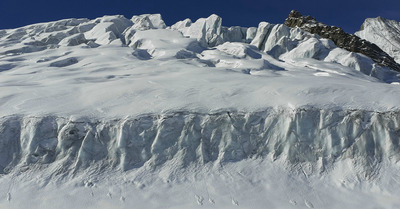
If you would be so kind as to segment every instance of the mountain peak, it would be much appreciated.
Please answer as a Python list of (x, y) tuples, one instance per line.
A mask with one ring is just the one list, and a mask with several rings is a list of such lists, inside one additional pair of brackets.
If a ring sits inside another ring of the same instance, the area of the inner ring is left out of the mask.
[(299, 18), (302, 17), (302, 14), (296, 10), (292, 10), (289, 15), (289, 17)]
[(383, 22), (387, 21), (387, 19), (383, 17), (379, 16), (376, 18), (376, 19)]
[[(339, 27), (333, 26), (329, 26), (320, 22), (317, 22), (316, 19), (310, 16), (303, 16), (295, 10), (293, 10), (285, 21), (284, 24), (289, 27), (298, 27), (304, 30), (313, 34), (316, 34), (324, 38), (330, 39), (339, 47), (347, 50), (353, 52), (360, 53), (371, 58), (375, 62), (381, 66), (388, 67), (396, 71), (400, 72), (400, 65), (389, 55), (376, 45), (368, 41), (362, 39), (357, 36), (345, 32)], [(383, 21), (383, 18), (379, 19)]]
[(391, 20), (381, 17), (374, 18), (367, 18), (362, 25), (359, 31), (354, 34), (361, 38), (371, 42), (375, 44), (395, 59), (395, 61), (400, 62), (400, 54), (399, 50), (400, 46), (400, 23), (395, 20)]
[(292, 25), (300, 27), (302, 27), (300, 26), (306, 23), (315, 23), (316, 21), (317, 20), (313, 17), (309, 16), (304, 16), (299, 12), (296, 10), (292, 10), (289, 15), (288, 17), (285, 21), (291, 22), (290, 25)]

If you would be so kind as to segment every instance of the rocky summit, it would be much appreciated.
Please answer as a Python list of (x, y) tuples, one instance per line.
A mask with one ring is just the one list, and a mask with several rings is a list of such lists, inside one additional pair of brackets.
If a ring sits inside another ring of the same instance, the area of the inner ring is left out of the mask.
[(339, 27), (333, 26), (329, 26), (325, 24), (319, 22), (314, 18), (310, 16), (304, 16), (299, 12), (293, 9), (284, 23), (287, 27), (298, 27), (304, 30), (313, 34), (316, 34), (324, 38), (330, 39), (339, 47), (347, 50), (353, 52), (360, 53), (369, 57), (375, 62), (381, 66), (388, 67), (396, 71), (400, 71), (400, 65), (389, 55), (376, 45), (355, 35), (349, 34), (345, 32)]

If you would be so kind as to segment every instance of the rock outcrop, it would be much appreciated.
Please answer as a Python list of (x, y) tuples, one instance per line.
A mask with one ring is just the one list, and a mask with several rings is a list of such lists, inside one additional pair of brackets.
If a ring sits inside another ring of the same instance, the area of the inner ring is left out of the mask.
[(362, 39), (355, 35), (349, 34), (345, 32), (340, 28), (335, 26), (329, 26), (322, 23), (316, 21), (316, 19), (310, 16), (304, 16), (297, 11), (293, 10), (289, 15), (284, 24), (288, 26), (293, 28), (298, 27), (310, 33), (317, 34), (322, 37), (330, 39), (339, 47), (352, 52), (360, 53), (369, 57), (375, 62), (381, 66), (388, 67), (396, 71), (400, 72), (400, 65), (389, 55), (381, 49), (376, 45), (368, 41)]

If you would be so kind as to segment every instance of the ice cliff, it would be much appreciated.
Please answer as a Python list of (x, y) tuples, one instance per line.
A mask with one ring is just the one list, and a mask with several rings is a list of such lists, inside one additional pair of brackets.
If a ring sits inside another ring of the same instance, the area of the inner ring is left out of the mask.
[(155, 168), (173, 160), (178, 168), (184, 168), (192, 164), (223, 163), (253, 158), (263, 158), (270, 156), (272, 160), (281, 159), (291, 167), (304, 163), (312, 164), (312, 173), (319, 173), (331, 170), (337, 161), (351, 159), (356, 167), (360, 165), (366, 177), (373, 177), (379, 170), (381, 162), (386, 161), (397, 163), (400, 159), (399, 144), (400, 130), (400, 112), (374, 112), (358, 110), (345, 110), (335, 111), (310, 108), (293, 110), (269, 110), (254, 113), (224, 112), (212, 114), (204, 114), (185, 112), (161, 115), (152, 115), (109, 121), (82, 121), (56, 117), (12, 117), (2, 118), (0, 125), (1, 162), (0, 166), (3, 173), (9, 172), (16, 168), (21, 169), (40, 169), (50, 167), (55, 175), (71, 172), (92, 166), (100, 170), (112, 167), (125, 171), (144, 166)]

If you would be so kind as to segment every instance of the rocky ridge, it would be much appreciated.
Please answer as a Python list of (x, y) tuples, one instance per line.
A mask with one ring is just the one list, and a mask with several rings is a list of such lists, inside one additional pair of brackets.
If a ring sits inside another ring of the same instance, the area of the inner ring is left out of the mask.
[(330, 26), (316, 21), (316, 19), (310, 16), (304, 16), (296, 10), (292, 10), (288, 17), (285, 21), (284, 25), (291, 27), (298, 27), (304, 30), (313, 34), (317, 34), (322, 37), (330, 39), (339, 47), (347, 50), (351, 52), (360, 53), (369, 57), (375, 62), (381, 66), (388, 67), (396, 71), (400, 72), (400, 65), (389, 55), (376, 45), (355, 35), (349, 34), (345, 32), (340, 28), (335, 26)]

